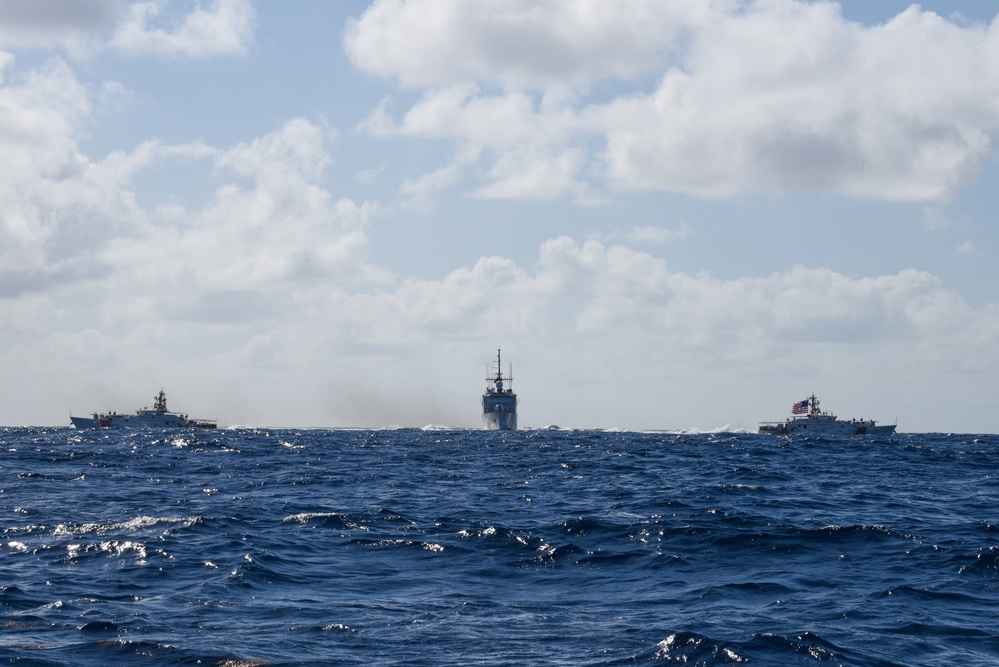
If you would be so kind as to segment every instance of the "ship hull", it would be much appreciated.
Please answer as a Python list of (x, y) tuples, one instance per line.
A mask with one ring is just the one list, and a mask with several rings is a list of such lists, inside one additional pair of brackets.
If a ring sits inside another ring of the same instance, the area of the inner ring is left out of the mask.
[(814, 393), (807, 399), (793, 403), (792, 410), (793, 417), (782, 422), (761, 422), (758, 433), (780, 435), (832, 435), (855, 436), (865, 435), (880, 436), (890, 436), (896, 431), (896, 425), (877, 425), (876, 420), (861, 419), (840, 420), (833, 414), (820, 410), (819, 401)]
[(150, 428), (183, 429), (189, 428), (206, 429), (215, 429), (218, 425), (212, 420), (204, 420), (186, 419), (176, 415), (168, 414), (166, 415), (146, 416), (124, 415), (100, 415), (96, 418), (71, 417), (72, 426), (78, 429), (110, 428), (117, 429), (146, 429)]
[(517, 416), (516, 412), (488, 412), (483, 414), (483, 425), (486, 430), (517, 430)]
[(786, 422), (772, 423), (765, 423), (760, 425), (759, 432), (780, 435), (861, 435), (884, 436), (892, 435), (896, 429), (896, 425), (877, 425), (869, 422), (825, 421), (818, 422), (808, 419), (800, 419)]
[(486, 380), (487, 384), (486, 391), (482, 396), (483, 426), (485, 430), (517, 430), (517, 409), (518, 399), (511, 386), (504, 384), (512, 381), (512, 370), (507, 374), (503, 375), (499, 348), (498, 348), (494, 374), (487, 374)]
[(161, 389), (152, 408), (147, 407), (138, 410), (133, 414), (120, 414), (116, 412), (110, 412), (102, 414), (93, 413), (91, 417), (70, 417), (72, 425), (78, 429), (110, 428), (119, 429), (134, 429), (157, 428), (177, 429), (184, 428), (214, 429), (218, 426), (214, 420), (190, 419), (187, 415), (170, 411), (167, 408), (165, 392)]
[(82, 417), (77, 417), (71, 416), (71, 422), (74, 427), (78, 429), (87, 429), (109, 427), (110, 423), (106, 422), (102, 422), (102, 420), (98, 418)]

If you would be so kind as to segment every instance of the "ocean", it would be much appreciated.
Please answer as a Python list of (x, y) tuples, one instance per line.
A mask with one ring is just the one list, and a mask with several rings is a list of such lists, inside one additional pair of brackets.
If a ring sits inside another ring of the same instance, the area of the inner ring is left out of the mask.
[(271, 665), (865, 665), (994, 665), (999, 663), (999, 435), (901, 434), (885, 438), (784, 438), (741, 433), (690, 434), (554, 430), (499, 432), (436, 429), (352, 430), (79, 431), (69, 428), (0, 428), (0, 665), (204, 665), (224, 667)]

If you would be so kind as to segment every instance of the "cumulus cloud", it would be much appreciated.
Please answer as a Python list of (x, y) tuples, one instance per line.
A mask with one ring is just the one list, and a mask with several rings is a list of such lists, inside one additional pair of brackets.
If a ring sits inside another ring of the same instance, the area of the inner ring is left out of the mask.
[(15, 83), (3, 81), (0, 90), (0, 151), (5, 156), (0, 166), (0, 273), (4, 278), (6, 297), (44, 288), (50, 283), (84, 278), (104, 271), (93, 258), (107, 233), (116, 234), (125, 230), (128, 220), (141, 216), (130, 193), (113, 187), (106, 170), (86, 157), (77, 147), (82, 128), (91, 118), (90, 94), (61, 59), (55, 59), (28, 72)]
[(214, 0), (209, 4), (201, 4), (179, 20), (171, 15), (165, 15), (163, 1), (136, 2), (129, 6), (126, 18), (119, 24), (111, 42), (113, 48), (131, 55), (151, 55), (177, 59), (246, 54), (252, 41), (256, 16), (249, 0)]
[[(304, 119), (290, 119), (274, 132), (231, 147), (216, 147), (199, 142), (171, 145), (152, 140), (94, 161), (79, 149), (82, 130), (91, 120), (91, 95), (62, 60), (56, 59), (25, 74), (16, 84), (0, 84), (0, 151), (6, 157), (0, 165), (0, 298), (13, 299), (32, 294), (51, 295), (63, 286), (99, 286), (112, 298), (95, 312), (104, 312), (106, 324), (141, 316), (208, 321), (267, 316), (280, 312), (311, 286), (328, 280), (338, 284), (379, 283), (387, 274), (366, 264), (366, 224), (372, 207), (333, 197), (321, 184), (336, 135)], [(207, 200), (189, 210), (175, 202), (139, 202), (133, 180), (146, 170), (176, 162), (205, 164), (214, 184)]]
[(734, 16), (702, 33), (685, 68), (670, 68), (655, 93), (612, 102), (604, 107), (609, 172), (623, 187), (671, 189), (701, 196), (723, 196), (746, 190), (782, 190), (831, 191), (854, 196), (899, 200), (941, 199), (967, 183), (990, 154), (999, 119), (999, 87), (975, 85), (975, 81), (995, 79), (989, 68), (997, 45), (991, 31), (979, 26), (961, 28), (914, 6), (885, 25), (866, 28), (843, 21), (834, 5), (784, 2), (763, 5), (747, 15)]
[[(19, 377), (58, 392), (58, 377), (114, 376), (115, 384), (189, 382), (208, 373), (234, 382), (234, 369), (303, 368), (317, 358), (326, 358), (324, 331), (345, 294), (374, 289), (393, 280), (389, 272), (368, 262), (366, 225), (376, 207), (333, 196), (322, 184), (336, 135), (304, 119), (290, 119), (271, 133), (235, 145), (219, 147), (199, 142), (171, 145), (152, 140), (94, 161), (77, 146), (90, 115), (89, 96), (62, 61), (55, 60), (13, 84), (0, 88), (0, 150), (7, 158), (0, 167), (0, 327), (8, 342), (1, 361), (12, 383)], [(202, 164), (211, 184), (204, 201), (143, 201), (134, 191), (134, 180), (145, 171), (178, 162), (189, 168)], [(34, 415), (43, 414), (55, 395), (37, 401)], [(288, 419), (315, 419), (288, 407)], [(109, 388), (92, 390), (114, 395)]]
[(654, 71), (689, 29), (711, 19), (712, 15), (738, 4), (732, 1), (707, 4), (693, 0), (664, 3), (653, 0), (633, 0), (625, 6), (591, 1), (555, 0), (540, 3), (523, 0), (486, 0), (481, 2), (401, 0), (378, 0), (358, 19), (349, 23), (345, 35), (345, 49), (358, 67), (374, 74), (397, 78), (403, 86), (418, 88), (451, 85), (457, 82), (478, 81), (515, 88), (547, 88), (552, 86), (583, 85), (607, 77), (627, 79)]
[(957, 24), (914, 6), (884, 24), (868, 27), (845, 20), (834, 3), (788, 0), (709, 3), (661, 3), (638, 0), (610, 5), (552, 0), (539, 3), (379, 0), (347, 28), (343, 45), (358, 68), (425, 92), (396, 122), (385, 105), (375, 110), (367, 126), (380, 132), (449, 139), (483, 146), (481, 182), (469, 188), (484, 197), (577, 197), (594, 189), (661, 190), (712, 198), (757, 191), (832, 192), (856, 197), (902, 201), (943, 200), (975, 177), (992, 152), (999, 128), (999, 25)]
[(733, 373), (764, 358), (807, 355), (807, 350), (823, 346), (896, 345), (906, 349), (905, 355), (919, 348), (922, 358), (939, 361), (942, 366), (966, 357), (965, 342), (979, 349), (981, 368), (999, 363), (999, 355), (984, 347), (999, 321), (994, 310), (976, 311), (929, 273), (908, 269), (895, 274), (871, 278), (851, 278), (827, 269), (796, 268), (773, 275), (722, 280), (707, 274), (689, 275), (669, 270), (665, 259), (622, 246), (558, 237), (541, 244), (536, 267), (525, 268), (504, 257), (484, 257), (471, 267), (457, 269), (441, 280), (405, 280), (391, 288), (345, 296), (339, 318), (363, 329), (363, 339), (383, 345), (422, 344), (447, 331), (478, 339), (492, 330), (537, 337), (540, 349), (559, 339), (594, 338), (611, 345), (626, 339), (637, 357), (664, 346), (676, 357), (694, 355), (699, 361), (724, 355)]
[(403, 183), (400, 189), (401, 194), (405, 197), (405, 205), (418, 210), (427, 210), (430, 206), (432, 195), (461, 180), (464, 170), (469, 166), (475, 164), (479, 156), (479, 148), (470, 145), (457, 149), (450, 163), (434, 171), (415, 178), (407, 178)]
[[(317, 182), (330, 161), (327, 132), (304, 119), (292, 119), (272, 134), (230, 148), (220, 149), (200, 146), (172, 147), (171, 153), (195, 156), (202, 152), (216, 167), (221, 182), (201, 209), (179, 213), (162, 208), (164, 219), (151, 218), (140, 236), (114, 239), (99, 254), (122, 275), (115, 290), (126, 297), (106, 312), (109, 319), (149, 316), (210, 322), (240, 320), (269, 319), (301, 306), (310, 290), (381, 281), (384, 273), (364, 263), (367, 242), (364, 229), (371, 211), (348, 200), (337, 200)], [(169, 155), (162, 146), (155, 148), (161, 160)], [(171, 224), (181, 214), (184, 225)]]

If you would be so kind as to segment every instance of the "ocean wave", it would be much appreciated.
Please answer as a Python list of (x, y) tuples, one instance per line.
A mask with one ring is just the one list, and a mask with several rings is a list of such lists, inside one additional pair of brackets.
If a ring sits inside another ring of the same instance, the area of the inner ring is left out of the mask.
[(784, 662), (794, 657), (806, 658), (811, 661), (824, 662), (841, 662), (845, 656), (842, 648), (811, 632), (806, 632), (792, 636), (787, 636), (770, 632), (766, 632), (754, 636), (753, 641), (746, 644), (744, 648), (750, 654), (758, 652), (773, 656), (773, 659), (780, 661), (780, 656), (784, 656)]
[[(147, 560), (147, 547), (145, 543), (127, 540), (106, 540), (100, 542), (80, 544), (71, 544), (66, 547), (67, 559), (77, 561), (86, 555), (97, 555), (115, 557), (130, 555), (134, 556), (140, 564)], [(155, 549), (154, 553), (163, 556), (168, 556), (162, 549)]]
[(957, 571), (962, 574), (977, 574), (995, 576), (999, 576), (999, 546), (989, 546), (979, 550), (972, 562), (967, 564), (962, 564)]
[(652, 660), (668, 663), (703, 665), (748, 662), (750, 661), (741, 655), (737, 649), (726, 646), (722, 643), (699, 634), (690, 632), (676, 632), (668, 636), (659, 642), (649, 657)]
[(286, 522), (315, 525), (336, 530), (369, 530), (373, 520), (361, 515), (335, 512), (305, 512), (287, 516), (282, 519)]
[(93, 533), (100, 534), (117, 531), (136, 532), (158, 527), (166, 526), (168, 529), (178, 527), (186, 528), (198, 524), (203, 520), (199, 517), (163, 517), (140, 516), (121, 522), (72, 524), (60, 523), (54, 529), (52, 534), (58, 536), (75, 536)]

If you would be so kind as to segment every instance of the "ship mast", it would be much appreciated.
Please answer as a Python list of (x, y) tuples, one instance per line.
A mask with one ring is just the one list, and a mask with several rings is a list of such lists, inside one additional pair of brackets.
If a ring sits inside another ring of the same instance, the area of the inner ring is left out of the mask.
[[(501, 349), (497, 347), (497, 359), (495, 377), (489, 370), (485, 381), (492, 384), (491, 390), (499, 392), (503, 392), (503, 382), (508, 381), (512, 383), (512, 364), (508, 374), (505, 377), (502, 372), (501, 357)], [(507, 390), (512, 392), (512, 388)]]
[(158, 394), (155, 398), (154, 403), (154, 409), (160, 411), (166, 412), (167, 408), (165, 392), (161, 389)]

